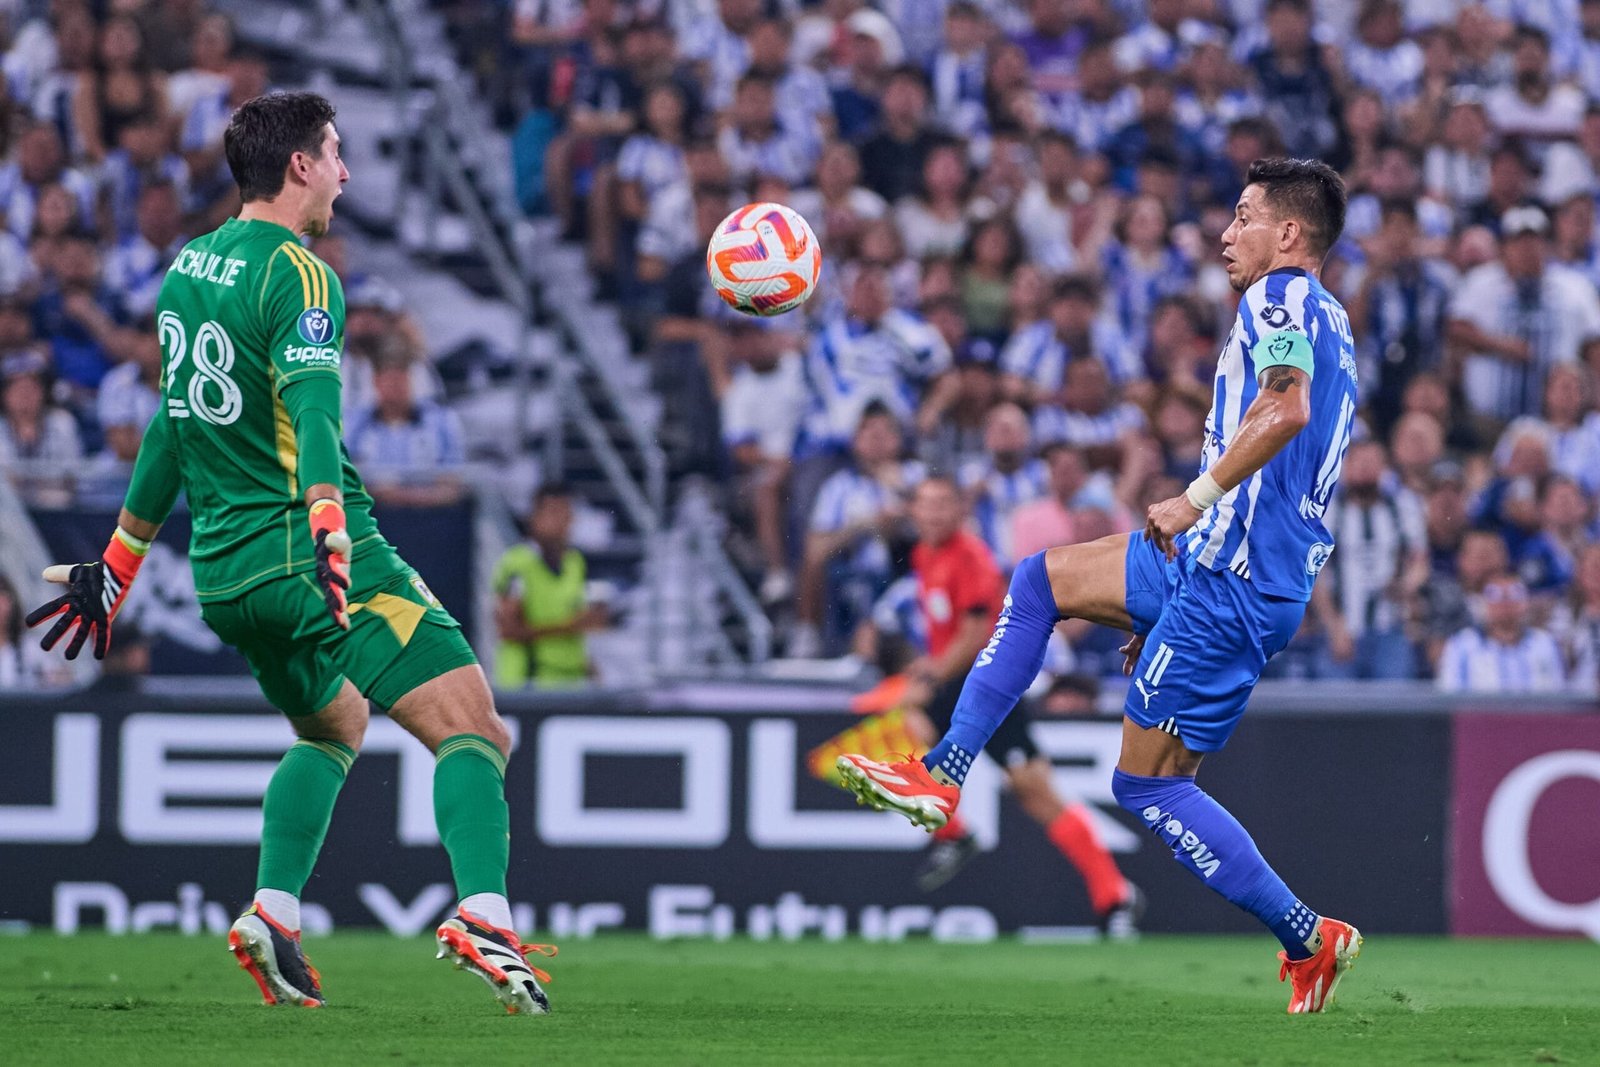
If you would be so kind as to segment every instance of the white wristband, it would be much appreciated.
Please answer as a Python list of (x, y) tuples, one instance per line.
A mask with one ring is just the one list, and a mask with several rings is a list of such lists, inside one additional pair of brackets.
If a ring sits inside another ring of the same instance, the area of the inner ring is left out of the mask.
[(1185, 490), (1185, 496), (1196, 509), (1203, 512), (1207, 510), (1224, 495), (1224, 491), (1207, 470), (1193, 480)]

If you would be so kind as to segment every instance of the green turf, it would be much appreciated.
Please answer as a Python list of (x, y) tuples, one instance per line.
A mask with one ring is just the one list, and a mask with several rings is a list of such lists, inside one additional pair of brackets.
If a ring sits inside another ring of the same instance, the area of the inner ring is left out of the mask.
[(333, 1006), (323, 1011), (266, 1009), (217, 938), (28, 935), (0, 940), (0, 1063), (126, 1065), (278, 1064), (702, 1064), (895, 1063), (940, 1064), (1193, 1064), (1600, 1063), (1600, 948), (1589, 944), (1372, 938), (1327, 1016), (1287, 1018), (1270, 942), (1266, 938), (1150, 937), (1135, 945), (870, 945), (862, 943), (659, 943), (628, 935), (569, 943), (553, 965), (555, 1014), (545, 1018), (505, 1018), (479, 981), (432, 960), (429, 943), (354, 933), (320, 939), (311, 947)]

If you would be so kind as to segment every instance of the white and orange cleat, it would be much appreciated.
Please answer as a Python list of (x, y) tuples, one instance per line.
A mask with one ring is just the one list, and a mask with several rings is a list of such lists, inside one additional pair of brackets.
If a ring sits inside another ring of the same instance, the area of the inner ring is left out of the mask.
[(325, 1001), (320, 984), (320, 976), (303, 952), (299, 931), (290, 931), (270, 916), (258, 905), (252, 905), (231, 927), (228, 938), (229, 948), (240, 964), (256, 981), (266, 1006), (324, 1007)]
[(553, 980), (547, 972), (529, 963), (527, 957), (531, 952), (553, 957), (558, 950), (553, 946), (522, 943), (515, 932), (494, 927), (483, 919), (459, 909), (457, 914), (439, 926), (436, 933), (439, 959), (451, 959), (456, 967), (478, 975), (486, 981), (510, 1014), (549, 1014), (550, 1002), (541, 984)]
[(1317, 933), (1322, 940), (1318, 950), (1306, 960), (1290, 961), (1282, 950), (1278, 955), (1281, 962), (1280, 982), (1287, 978), (1291, 981), (1291, 997), (1287, 1010), (1289, 1014), (1320, 1013), (1332, 1004), (1336, 990), (1345, 973), (1353, 967), (1363, 943), (1362, 935), (1350, 924), (1323, 916), (1319, 922)]
[(914, 824), (930, 832), (942, 828), (956, 809), (960, 798), (960, 788), (953, 784), (944, 784), (934, 778), (920, 760), (912, 759), (900, 763), (886, 764), (855, 753), (837, 757), (836, 766), (846, 789), (855, 794), (859, 802), (878, 810), (892, 810), (904, 815)]

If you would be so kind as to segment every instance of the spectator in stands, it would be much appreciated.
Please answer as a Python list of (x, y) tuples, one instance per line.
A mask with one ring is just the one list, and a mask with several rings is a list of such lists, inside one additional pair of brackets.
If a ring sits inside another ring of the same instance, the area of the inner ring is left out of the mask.
[(1146, 422), (1142, 411), (1131, 403), (1117, 400), (1107, 368), (1101, 361), (1091, 358), (1077, 358), (1067, 364), (1062, 388), (1056, 404), (1042, 406), (1036, 410), (1033, 421), (1036, 440), (1042, 444), (1060, 441), (1085, 449), (1092, 465), (1098, 469), (1116, 464), (1120, 444), (1127, 435), (1143, 430)]
[(920, 185), (915, 193), (901, 197), (894, 202), (894, 218), (907, 254), (918, 261), (935, 256), (955, 256), (966, 244), (972, 221), (968, 208), (969, 175), (965, 155), (959, 145), (947, 142), (931, 145), (924, 156)]
[(1529, 626), (1529, 597), (1527, 588), (1514, 576), (1503, 572), (1493, 576), (1483, 588), (1484, 616), (1482, 624), (1460, 630), (1445, 643), (1439, 666), (1437, 684), (1442, 691), (1481, 694), (1501, 694), (1553, 692), (1563, 689), (1566, 673), (1560, 649), (1549, 631)]
[(127, 118), (120, 125), (116, 147), (105, 156), (101, 171), (113, 232), (119, 239), (136, 232), (138, 199), (143, 188), (155, 182), (172, 183), (186, 208), (190, 202), (189, 170), (182, 158), (173, 151), (171, 134), (161, 113), (151, 110)]
[(199, 18), (191, 34), (187, 66), (170, 75), (167, 81), (167, 98), (169, 115), (181, 128), (197, 103), (204, 98), (215, 98), (226, 94), (230, 85), (229, 64), (235, 44), (232, 19), (221, 13), (208, 13)]
[(814, 187), (797, 192), (790, 205), (809, 221), (829, 257), (845, 263), (852, 256), (858, 239), (866, 223), (883, 218), (889, 207), (882, 197), (861, 185), (859, 159), (855, 149), (845, 141), (832, 141), (823, 149), (818, 163)]
[(63, 228), (77, 227), (92, 228), (95, 220), (95, 186), (91, 179), (80, 171), (69, 167), (59, 131), (48, 122), (41, 121), (26, 126), (17, 137), (13, 160), (0, 168), (0, 209), (11, 232), (24, 240), (32, 236), (39, 206), (46, 189), (59, 185), (68, 195), (68, 200), (76, 210), (76, 220), (63, 222)]
[(406, 506), (438, 506), (461, 499), (462, 487), (456, 475), (465, 460), (460, 420), (454, 411), (431, 399), (418, 399), (413, 389), (411, 352), (397, 339), (386, 346), (373, 365), (371, 403), (355, 411), (345, 426), (346, 448), (362, 473), (369, 491), (380, 502)]
[(80, 233), (62, 239), (53, 262), (53, 274), (45, 279), (44, 289), (33, 306), (37, 333), (50, 341), (52, 364), (58, 379), (74, 392), (73, 405), (82, 407), (92, 395), (111, 364), (120, 354), (115, 351), (117, 342), (116, 299), (102, 281), (99, 249), (91, 235)]
[(25, 662), (25, 645), (22, 607), (15, 588), (5, 574), (0, 574), (0, 691), (27, 688), (29, 684), (28, 671)]
[(740, 480), (740, 494), (752, 517), (764, 569), (759, 591), (763, 603), (774, 605), (787, 601), (793, 593), (784, 517), (784, 495), (788, 487), (790, 463), (802, 418), (809, 398), (803, 378), (801, 356), (793, 349), (793, 339), (773, 320), (740, 317), (724, 325), (731, 372), (720, 390), (723, 438)]
[(1417, 610), (1418, 626), (1426, 645), (1430, 663), (1437, 666), (1445, 640), (1461, 629), (1473, 625), (1481, 613), (1481, 598), (1485, 585), (1492, 576), (1508, 571), (1509, 557), (1504, 540), (1498, 533), (1488, 530), (1470, 530), (1461, 539), (1458, 552), (1435, 568), (1426, 584), (1419, 590)]
[(178, 188), (172, 182), (161, 180), (146, 185), (140, 190), (137, 203), (135, 230), (119, 240), (106, 257), (104, 271), (105, 285), (114, 298), (117, 317), (127, 320), (152, 315), (168, 267), (187, 240), (182, 230), (182, 205)]
[(200, 95), (180, 117), (179, 135), (176, 144), (189, 175), (195, 231), (205, 232), (237, 209), (237, 193), (224, 158), (223, 135), (234, 109), (269, 89), (269, 68), (264, 56), (252, 50), (242, 49), (226, 61), (226, 80), (219, 89)]
[(1538, 502), (1539, 528), (1523, 541), (1513, 560), (1517, 574), (1534, 594), (1548, 594), (1544, 607), (1566, 591), (1575, 574), (1577, 557), (1582, 548), (1593, 536), (1593, 507), (1577, 484), (1567, 477), (1557, 474), (1544, 479)]
[[(923, 475), (921, 464), (902, 460), (903, 439), (900, 425), (890, 408), (879, 400), (865, 406), (851, 445), (851, 464), (822, 483), (807, 526), (797, 608), (798, 620), (787, 652), (794, 658), (808, 658), (835, 648), (870, 611), (872, 603), (888, 584), (890, 575), (890, 540), (900, 535), (908, 495)], [(824, 616), (827, 605), (833, 606), (836, 618)], [(828, 598), (830, 587), (838, 594)]]
[(1429, 576), (1424, 518), (1420, 504), (1408, 491), (1391, 482), (1384, 445), (1374, 440), (1353, 443), (1346, 454), (1339, 492), (1325, 519), (1337, 548), (1321, 581), (1313, 588), (1314, 608), (1327, 638), (1316, 670), (1321, 677), (1399, 679), (1416, 676), (1415, 654), (1404, 624), (1408, 604)]
[(609, 612), (604, 605), (588, 603), (586, 589), (587, 566), (583, 555), (569, 543), (574, 514), (574, 495), (563, 485), (551, 483), (539, 488), (527, 526), (527, 540), (509, 548), (496, 566), (492, 584), (497, 599), (495, 617), (499, 640), (495, 664), (495, 685), (504, 688), (571, 685), (585, 681), (591, 674), (585, 635), (609, 626)]
[(815, 163), (815, 140), (785, 127), (779, 121), (775, 86), (770, 77), (750, 72), (739, 79), (732, 105), (721, 119), (718, 147), (731, 169), (735, 182), (747, 183), (762, 175), (775, 175), (792, 184), (799, 184), (807, 177)]
[(940, 333), (919, 317), (891, 307), (887, 273), (879, 266), (862, 264), (851, 284), (843, 315), (820, 328), (807, 352), (807, 378), (813, 394), (812, 413), (807, 426), (805, 451), (838, 451), (859, 427), (862, 413), (869, 404), (881, 404), (901, 425), (923, 421), (917, 414), (925, 405), (940, 409), (948, 406), (948, 392), (959, 387), (955, 378), (947, 374), (953, 357)]
[(1261, 87), (1267, 115), (1274, 121), (1291, 156), (1317, 159), (1334, 150), (1338, 135), (1334, 115), (1336, 96), (1333, 76), (1312, 36), (1312, 9), (1309, 0), (1269, 0), (1265, 8), (1266, 42), (1249, 56), (1249, 62)]
[(61, 507), (70, 502), (70, 489), (74, 468), (85, 452), (73, 416), (48, 402), (48, 358), (37, 347), (15, 352), (0, 360), (0, 468), (20, 462), (35, 465), (35, 469), (20, 473), (14, 470), (14, 481), (31, 503)]
[(960, 471), (960, 485), (971, 499), (973, 520), (979, 534), (989, 546), (1002, 568), (1007, 570), (1019, 558), (1012, 544), (1014, 516), (1018, 507), (1040, 498), (1048, 492), (1050, 477), (1046, 463), (1032, 454), (1031, 432), (1026, 414), (1014, 402), (1000, 401), (990, 408), (985, 420), (983, 457), (968, 462)]
[(1096, 511), (1115, 516), (1114, 521), (1121, 527), (1131, 526), (1131, 521), (1115, 499), (1111, 480), (1103, 474), (1094, 473), (1089, 467), (1084, 450), (1057, 441), (1044, 447), (1041, 457), (1048, 473), (1047, 491), (1031, 501), (1017, 504), (1012, 512), (1010, 546), (1013, 560), (1018, 560), (1056, 545), (1077, 543), (1089, 539), (1079, 527), (1083, 512)]
[(1582, 365), (1561, 364), (1551, 368), (1545, 383), (1542, 418), (1525, 416), (1513, 421), (1501, 437), (1496, 449), (1496, 457), (1502, 464), (1508, 459), (1511, 447), (1523, 434), (1532, 434), (1542, 441), (1549, 454), (1552, 469), (1573, 479), (1590, 495), (1600, 493), (1600, 413), (1594, 410), (1590, 370)]
[[(957, 342), (950, 388), (938, 390), (938, 397), (921, 407), (915, 429), (919, 445), (917, 453), (931, 468), (943, 472), (957, 472), (984, 452), (983, 442), (987, 415), (999, 396), (994, 346), (985, 338), (968, 338)], [(965, 325), (953, 296), (935, 300), (928, 310), (933, 325), (954, 329)]]
[(1156, 406), (1153, 430), (1160, 452), (1160, 471), (1165, 476), (1184, 480), (1193, 479), (1202, 462), (1206, 418), (1210, 409), (1211, 397), (1195, 388), (1172, 388), (1163, 392)]
[[(876, 131), (862, 142), (860, 152), (863, 184), (893, 205), (917, 191), (919, 182), (927, 182), (926, 160), (940, 141), (927, 122), (928, 92), (925, 76), (915, 67), (898, 67), (891, 73), (883, 90), (881, 110)], [(849, 136), (841, 121), (841, 133)], [(856, 18), (867, 12), (858, 12)]]
[(1571, 667), (1569, 678), (1572, 689), (1593, 696), (1600, 696), (1600, 541), (1591, 540), (1582, 548), (1577, 561), (1576, 576), (1569, 592), (1558, 604), (1551, 618), (1550, 627), (1560, 643), (1566, 660)]
[(1151, 321), (1158, 303), (1164, 298), (1177, 296), (1192, 284), (1193, 270), (1189, 258), (1171, 242), (1171, 223), (1166, 205), (1154, 196), (1144, 195), (1131, 198), (1116, 228), (1115, 238), (1104, 247), (1101, 263), (1110, 292), (1111, 314), (1128, 347), (1140, 354), (1144, 351)]
[(1502, 221), (1503, 246), (1500, 259), (1471, 271), (1462, 281), (1451, 303), (1449, 337), (1467, 353), (1462, 368), (1462, 385), (1469, 412), (1488, 427), (1537, 410), (1545, 375), (1554, 364), (1576, 361), (1582, 340), (1600, 332), (1600, 301), (1593, 286), (1573, 272), (1547, 264), (1549, 223), (1542, 209), (1530, 206), (1508, 210)]
[(1429, 147), (1424, 158), (1425, 187), (1432, 198), (1450, 204), (1458, 213), (1486, 199), (1489, 193), (1491, 157), (1491, 131), (1480, 93), (1470, 89), (1454, 89), (1439, 140)]
[(1551, 77), (1550, 41), (1547, 32), (1525, 23), (1516, 28), (1512, 53), (1513, 75), (1511, 82), (1491, 89), (1486, 95), (1485, 102), (1491, 127), (1503, 137), (1519, 137), (1532, 144), (1543, 144), (1555, 139), (1576, 137), (1584, 114), (1584, 98), (1581, 90), (1570, 84), (1557, 84)]
[(1121, 359), (1120, 340), (1099, 311), (1100, 290), (1095, 282), (1086, 276), (1076, 275), (1059, 278), (1050, 291), (1047, 318), (1015, 329), (1000, 355), (1004, 395), (1028, 406), (1055, 401), (1063, 385), (1067, 364), (1080, 358), (1112, 360), (1125, 375), (1129, 372), (1129, 361)]
[(1390, 442), (1393, 467), (1400, 484), (1420, 499), (1426, 495), (1432, 486), (1434, 472), (1444, 457), (1445, 434), (1437, 419), (1426, 412), (1414, 411), (1401, 416), (1394, 426)]
[(1397, 198), (1382, 203), (1380, 226), (1362, 245), (1367, 264), (1348, 310), (1355, 328), (1359, 357), (1375, 372), (1363, 376), (1363, 401), (1373, 409), (1377, 431), (1384, 434), (1398, 417), (1405, 388), (1418, 373), (1436, 368), (1444, 350), (1446, 312), (1451, 300), (1452, 273), (1436, 260), (1422, 257), (1414, 202)]
[(129, 125), (152, 118), (157, 122), (168, 113), (165, 75), (152, 68), (140, 25), (132, 18), (119, 16), (109, 19), (99, 30), (95, 67), (79, 76), (72, 114), (84, 156), (98, 164), (123, 143), (123, 134)]
[(136, 456), (145, 429), (161, 404), (161, 395), (158, 390), (162, 366), (162, 352), (154, 317), (142, 319), (135, 328), (124, 329), (120, 348), (127, 352), (129, 358), (111, 369), (100, 384), (95, 411), (105, 444), (105, 454), (119, 464), (131, 464)]

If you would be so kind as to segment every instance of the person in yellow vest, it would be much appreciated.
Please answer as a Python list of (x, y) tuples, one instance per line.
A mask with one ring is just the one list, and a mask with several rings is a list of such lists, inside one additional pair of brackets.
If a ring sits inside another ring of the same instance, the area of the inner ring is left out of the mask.
[(585, 604), (586, 565), (583, 555), (569, 544), (574, 513), (572, 493), (563, 485), (549, 484), (538, 490), (528, 524), (529, 540), (511, 547), (498, 562), (492, 582), (497, 599), (496, 622), (500, 640), (496, 654), (495, 681), (502, 688), (573, 684), (587, 680), (590, 674), (585, 635), (608, 624), (607, 612), (603, 605)]

